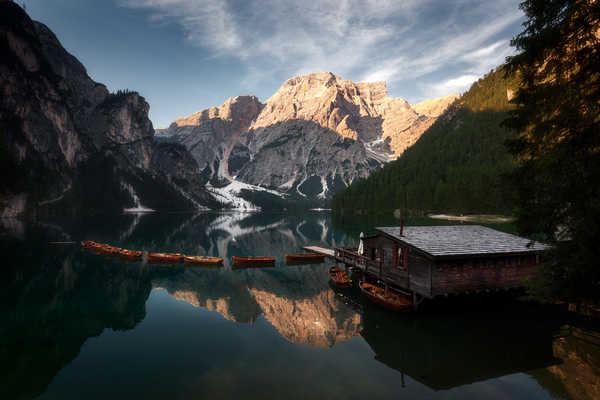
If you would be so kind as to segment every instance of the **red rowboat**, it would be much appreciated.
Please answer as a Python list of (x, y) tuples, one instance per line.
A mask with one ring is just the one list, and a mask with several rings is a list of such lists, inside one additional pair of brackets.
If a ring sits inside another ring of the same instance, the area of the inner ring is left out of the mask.
[(176, 253), (148, 253), (147, 256), (147, 260), (151, 262), (163, 262), (178, 263), (182, 261), (184, 256), (182, 254)]
[(183, 257), (185, 263), (194, 264), (206, 264), (210, 265), (219, 264), (223, 262), (223, 259), (219, 257), (199, 256), (184, 256), (184, 259)]
[(141, 259), (143, 254), (142, 251), (137, 251), (124, 249), (120, 249), (119, 253), (118, 253), (121, 257), (129, 259)]
[(363, 294), (364, 294), (372, 301), (392, 311), (402, 311), (409, 310), (411, 306), (410, 298), (406, 296), (400, 295), (391, 291), (375, 285), (365, 282), (360, 282), (359, 286)]
[(317, 261), (321, 262), (323, 261), (325, 256), (321, 254), (315, 253), (301, 253), (299, 254), (286, 254), (285, 256), (286, 262), (298, 262)]
[(96, 249), (101, 252), (105, 254), (116, 255), (118, 255), (121, 250), (120, 248), (105, 244), (98, 244), (100, 245), (93, 248)]
[(336, 265), (337, 266), (332, 266), (329, 270), (329, 275), (334, 284), (339, 287), (342, 288), (351, 286), (351, 282), (352, 282), (350, 278), (346, 272)]
[(233, 256), (232, 258), (233, 264), (267, 264), (276, 262), (274, 257), (239, 257)]

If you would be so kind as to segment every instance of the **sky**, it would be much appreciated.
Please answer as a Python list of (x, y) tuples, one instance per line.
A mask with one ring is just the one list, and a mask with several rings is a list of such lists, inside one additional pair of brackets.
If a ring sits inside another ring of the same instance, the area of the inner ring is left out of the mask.
[(263, 103), (289, 78), (309, 73), (327, 71), (356, 82), (386, 81), (389, 96), (405, 98), (409, 103), (465, 92), (474, 81), (504, 62), (506, 57), (515, 53), (509, 41), (522, 30), (524, 15), (518, 7), (519, 0), (310, 0), (16, 0), (24, 4), (30, 16), (53, 30), (65, 48), (82, 62), (93, 79), (107, 85), (109, 90), (128, 89), (138, 91), (150, 103), (150, 117), (156, 129), (166, 127), (175, 119), (212, 106), (219, 106), (229, 98), (240, 95), (256, 95)]

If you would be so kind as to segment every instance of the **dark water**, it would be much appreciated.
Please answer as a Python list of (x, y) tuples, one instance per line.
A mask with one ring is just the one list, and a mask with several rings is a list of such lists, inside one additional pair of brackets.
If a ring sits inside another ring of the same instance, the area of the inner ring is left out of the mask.
[[(0, 246), (4, 258), (0, 272), (0, 399), (130, 399), (329, 398), (334, 399), (393, 398), (416, 399), (600, 399), (600, 336), (594, 327), (551, 309), (521, 303), (510, 297), (472, 297), (431, 305), (426, 312), (417, 314), (392, 314), (365, 302), (355, 288), (340, 292), (329, 287), (327, 270), (331, 263), (285, 266), (283, 254), (300, 251), (304, 245), (347, 246), (356, 244), (357, 221), (333, 222), (328, 214), (315, 212), (297, 216), (258, 214), (166, 214), (73, 220), (59, 219), (30, 224), (2, 219)], [(57, 243), (90, 239), (132, 249), (225, 257), (224, 267), (214, 269), (129, 262), (88, 252), (78, 245)], [(273, 255), (279, 259), (274, 267), (231, 270), (231, 255)]]

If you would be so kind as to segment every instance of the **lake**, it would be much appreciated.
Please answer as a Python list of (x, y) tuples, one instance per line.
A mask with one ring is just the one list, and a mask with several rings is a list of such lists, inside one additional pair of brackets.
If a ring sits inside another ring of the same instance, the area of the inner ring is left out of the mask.
[[(153, 214), (79, 218), (56, 218), (30, 223), (10, 219), (0, 220), (0, 246), (3, 256), (0, 285), (0, 397), (4, 399), (201, 399), (309, 399), (393, 399), (600, 399), (600, 335), (594, 322), (579, 319), (551, 308), (523, 302), (507, 294), (438, 300), (420, 313), (393, 314), (367, 302), (355, 287), (340, 291), (329, 285), (327, 270), (333, 263), (286, 265), (283, 254), (301, 252), (304, 245), (356, 246), (361, 221), (333, 221), (329, 213), (316, 211), (298, 215), (254, 213)], [(77, 242), (88, 239), (136, 250), (218, 256), (225, 258), (223, 267), (212, 268), (130, 262), (84, 250)], [(278, 257), (274, 267), (232, 269), (230, 259), (237, 255), (266, 255)]]

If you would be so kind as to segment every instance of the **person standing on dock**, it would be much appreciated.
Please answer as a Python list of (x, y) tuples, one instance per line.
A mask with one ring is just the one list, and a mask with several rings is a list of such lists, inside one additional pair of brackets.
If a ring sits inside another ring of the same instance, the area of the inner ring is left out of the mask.
[(360, 240), (359, 241), (358, 254), (362, 256), (364, 252), (364, 246), (363, 242), (364, 234), (362, 231), (359, 236)]

